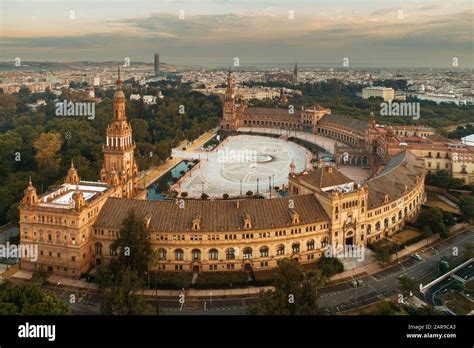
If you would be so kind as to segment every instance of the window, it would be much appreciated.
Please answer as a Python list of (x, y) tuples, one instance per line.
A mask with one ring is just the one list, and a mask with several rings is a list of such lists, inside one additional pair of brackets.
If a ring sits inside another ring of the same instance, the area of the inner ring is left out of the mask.
[(314, 240), (312, 239), (308, 241), (307, 244), (307, 250), (314, 250), (315, 244)]
[(277, 248), (277, 255), (284, 255), (285, 251), (285, 246), (282, 244), (280, 244)]
[(243, 254), (243, 258), (246, 259), (251, 259), (252, 257), (252, 248), (248, 247), (246, 247), (245, 249), (244, 247)]
[(209, 252), (209, 259), (212, 260), (218, 260), (218, 250), (216, 249), (211, 249)]
[(298, 243), (293, 243), (292, 246), (292, 252), (294, 253), (298, 253), (300, 250), (300, 244)]
[(269, 248), (266, 246), (264, 246), (260, 248), (260, 256), (263, 257), (268, 257), (269, 252)]
[(98, 242), (95, 245), (95, 253), (99, 255), (103, 254), (102, 253), (102, 244)]
[(167, 251), (165, 249), (161, 248), (157, 250), (157, 259), (160, 260), (166, 260), (167, 258)]
[(201, 251), (198, 249), (193, 249), (192, 252), (192, 260), (200, 260), (201, 258)]
[(175, 260), (183, 260), (184, 258), (184, 253), (182, 249), (176, 249), (175, 252)]
[(235, 259), (235, 249), (233, 248), (228, 248), (226, 251), (226, 258), (227, 260), (231, 260)]

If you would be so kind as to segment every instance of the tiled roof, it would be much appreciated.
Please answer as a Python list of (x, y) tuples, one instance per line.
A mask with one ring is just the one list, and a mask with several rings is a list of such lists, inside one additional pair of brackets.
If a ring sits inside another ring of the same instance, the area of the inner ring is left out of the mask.
[(244, 228), (244, 215), (249, 214), (251, 221), (251, 230), (285, 227), (293, 227), (289, 200), (293, 201), (293, 211), (299, 214), (299, 224), (313, 223), (330, 220), (317, 198), (312, 194), (298, 196), (269, 199), (221, 200), (185, 200), (184, 208), (180, 208), (177, 201), (154, 201), (117, 198), (108, 198), (100, 212), (94, 225), (95, 228), (107, 228), (118, 229), (130, 209), (134, 209), (137, 216), (142, 219), (151, 212), (151, 218), (149, 226), (152, 231), (162, 232), (166, 231), (175, 232), (181, 232), (192, 231), (193, 220), (196, 216), (200, 216), (200, 231), (211, 231), (209, 232), (248, 230)]
[(412, 190), (417, 185), (418, 175), (424, 171), (424, 168), (421, 162), (411, 152), (402, 152), (394, 156), (393, 156), (380, 174), (376, 177), (366, 182), (368, 189), (369, 200), (368, 204), (370, 209), (380, 206), (384, 204), (385, 195), (388, 195), (389, 201), (392, 202), (405, 195), (405, 185), (408, 191)]
[(246, 109), (245, 114), (251, 116), (251, 115), (260, 116), (270, 116), (291, 117), (300, 118), (301, 112), (300, 110), (295, 109), (293, 114), (289, 113), (289, 109), (279, 108), (272, 108), (254, 107), (250, 107)]
[(320, 167), (312, 171), (308, 174), (296, 177), (301, 181), (305, 182), (311, 185), (319, 188), (323, 188), (335, 186), (353, 182), (355, 181), (346, 176), (341, 172), (335, 168), (330, 166), (326, 166), (324, 167)]
[(353, 129), (358, 131), (364, 133), (368, 126), (367, 122), (356, 119), (352, 117), (339, 115), (330, 114), (326, 114), (320, 119), (319, 123), (322, 124), (327, 123), (336, 124), (344, 127)]

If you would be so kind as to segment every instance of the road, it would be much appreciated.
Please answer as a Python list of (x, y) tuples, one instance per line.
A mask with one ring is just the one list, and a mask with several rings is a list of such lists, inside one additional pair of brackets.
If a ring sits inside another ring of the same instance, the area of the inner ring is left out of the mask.
[[(451, 275), (449, 277), (434, 285), (428, 290), (425, 297), (427, 302), (435, 306), (443, 306), (442, 297), (451, 287), (451, 286), (457, 282)], [(467, 280), (474, 276), (474, 267), (472, 263), (471, 263), (453, 273), (454, 275), (459, 277), (465, 280)]]
[[(458, 248), (460, 255), (462, 250), (462, 245), (467, 242), (474, 242), (474, 227), (438, 244), (418, 252), (422, 257), (424, 261), (419, 261), (409, 257), (401, 260), (396, 264), (372, 275), (367, 275), (356, 278), (363, 281), (362, 287), (352, 288), (349, 281), (321, 288), (319, 302), (320, 306), (330, 312), (336, 313), (364, 306), (395, 295), (400, 294), (398, 279), (401, 275), (409, 276), (420, 284), (426, 284), (438, 277), (438, 252), (440, 258), (452, 255), (454, 246)], [(185, 299), (184, 304), (179, 303), (179, 298), (173, 299), (151, 299), (147, 300), (151, 305), (160, 307), (160, 313), (166, 315), (237, 315), (246, 314), (249, 306), (257, 302), (257, 297), (249, 298), (229, 298), (225, 299), (207, 298), (201, 298)], [(99, 313), (100, 297), (96, 294), (85, 293), (76, 291), (76, 302), (70, 305), (75, 314), (90, 314)], [(71, 293), (64, 289), (49, 287), (49, 290), (67, 301)], [(456, 274), (462, 277), (472, 275), (473, 267), (468, 270), (459, 270)], [(458, 261), (451, 262), (451, 268), (463, 263), (460, 256)], [(423, 298), (422, 293), (417, 293), (418, 297)], [(434, 303), (438, 305), (439, 301)]]

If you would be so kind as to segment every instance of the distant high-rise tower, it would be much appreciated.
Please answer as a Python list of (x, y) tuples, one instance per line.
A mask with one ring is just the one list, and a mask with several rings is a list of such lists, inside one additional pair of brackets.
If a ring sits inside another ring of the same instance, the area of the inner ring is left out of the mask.
[(159, 58), (159, 54), (157, 53), (155, 53), (154, 58), (154, 70), (155, 76), (158, 76), (159, 74), (160, 63)]
[(298, 69), (297, 64), (296, 62), (293, 70), (293, 83), (298, 83)]

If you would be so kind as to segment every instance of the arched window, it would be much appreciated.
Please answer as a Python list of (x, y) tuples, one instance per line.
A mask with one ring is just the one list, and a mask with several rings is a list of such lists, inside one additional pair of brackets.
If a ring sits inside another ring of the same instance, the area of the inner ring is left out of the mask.
[(200, 260), (201, 260), (201, 251), (198, 249), (193, 249), (192, 252), (192, 259), (193, 261)]
[(231, 260), (235, 259), (235, 249), (233, 248), (228, 248), (226, 251), (226, 258), (227, 260)]
[(246, 259), (251, 259), (252, 257), (252, 248), (248, 247), (247, 247), (243, 249), (243, 258)]
[(160, 260), (166, 260), (167, 258), (167, 253), (166, 249), (161, 248), (157, 250), (157, 259)]
[(315, 244), (314, 240), (312, 239), (308, 241), (307, 242), (307, 250), (314, 250)]
[(176, 249), (175, 252), (175, 260), (183, 260), (184, 258), (184, 253), (182, 249)]
[(321, 247), (324, 248), (328, 245), (329, 241), (328, 237), (326, 235), (326, 238), (325, 236), (321, 242)]
[(260, 256), (263, 257), (268, 257), (269, 253), (269, 248), (266, 246), (264, 246), (260, 248)]
[(298, 253), (300, 250), (300, 243), (296, 242), (292, 244), (292, 252), (294, 253)]
[(400, 210), (398, 214), (398, 219), (401, 220), (402, 218), (402, 211)]
[(285, 251), (285, 246), (282, 244), (281, 244), (277, 246), (277, 255), (284, 255)]
[(392, 224), (396, 223), (396, 217), (395, 214), (392, 218)]
[(381, 227), (381, 225), (380, 221), (376, 223), (375, 227), (376, 231), (380, 231)]
[(384, 226), (385, 228), (388, 227), (389, 223), (389, 219), (387, 217), (384, 221)]
[(372, 225), (370, 224), (368, 224), (367, 229), (367, 233), (370, 234), (371, 233)]
[(117, 250), (111, 245), (110, 244), (109, 250), (110, 256), (116, 256), (117, 254)]
[(218, 260), (218, 250), (216, 249), (212, 249), (210, 250), (209, 251), (209, 259), (212, 260)]
[(98, 242), (96, 243), (95, 244), (95, 254), (101, 255), (102, 254), (102, 250), (103, 246), (102, 243)]

